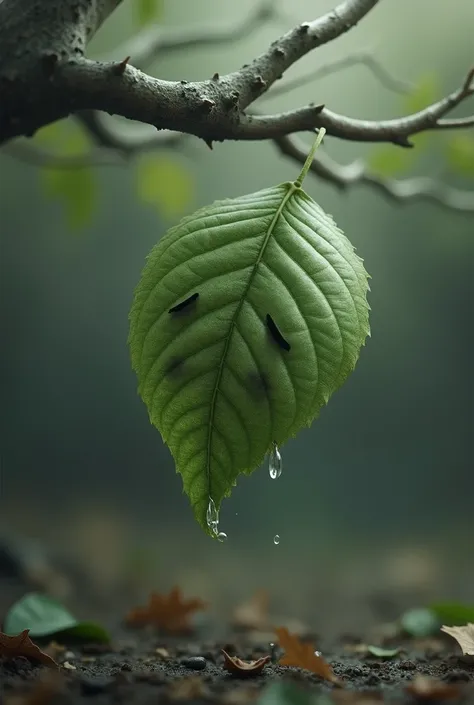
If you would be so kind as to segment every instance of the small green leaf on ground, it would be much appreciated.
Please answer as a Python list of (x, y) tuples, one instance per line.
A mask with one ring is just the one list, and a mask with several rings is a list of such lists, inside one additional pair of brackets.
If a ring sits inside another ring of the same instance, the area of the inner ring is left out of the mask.
[(162, 18), (164, 7), (164, 0), (134, 0), (134, 6), (136, 21), (137, 25), (141, 27), (145, 26)]
[(177, 160), (164, 155), (148, 155), (138, 160), (136, 173), (138, 195), (141, 201), (156, 208), (160, 214), (169, 219), (182, 215), (194, 201), (195, 193), (195, 184), (190, 171)]
[(399, 647), (391, 649), (388, 649), (372, 645), (367, 645), (367, 652), (373, 656), (384, 659), (388, 659), (392, 658), (397, 655), (400, 651)]
[(438, 99), (441, 93), (439, 78), (436, 73), (427, 73), (419, 77), (414, 89), (404, 98), (404, 111), (409, 114), (417, 112), (427, 107)]
[(474, 139), (471, 135), (465, 134), (456, 134), (450, 137), (447, 146), (447, 160), (450, 167), (455, 173), (463, 176), (474, 177)]
[(441, 622), (437, 615), (430, 609), (426, 608), (414, 608), (404, 613), (401, 618), (400, 623), (401, 627), (408, 635), (419, 638), (427, 637), (437, 633), (441, 625)]
[(441, 623), (450, 625), (451, 626), (462, 626), (470, 622), (474, 624), (474, 606), (466, 605), (454, 602), (448, 602), (444, 603), (437, 603), (430, 605), (430, 610), (434, 613)]
[[(275, 682), (264, 689), (255, 705), (316, 705), (316, 699), (309, 693), (291, 683), (279, 682)], [(325, 698), (328, 705), (331, 701), (329, 698)]]
[(78, 638), (92, 641), (109, 642), (110, 638), (106, 630), (99, 625), (91, 622), (80, 622), (62, 605), (51, 597), (38, 593), (29, 593), (14, 604), (7, 613), (4, 624), (5, 633), (11, 635), (19, 633), (27, 629), (32, 637), (43, 637), (61, 633)]

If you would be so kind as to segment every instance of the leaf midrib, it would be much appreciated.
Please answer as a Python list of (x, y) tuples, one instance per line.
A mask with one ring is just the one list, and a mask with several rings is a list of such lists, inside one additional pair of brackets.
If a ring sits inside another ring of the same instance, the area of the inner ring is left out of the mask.
[(259, 265), (274, 229), (284, 207), (290, 198), (300, 187), (294, 182), (289, 184), (288, 189), (281, 201), (270, 224), (266, 233), (255, 263), (250, 273), (245, 289), (238, 303), (234, 314), (230, 323), (218, 369), (212, 396), (208, 423), (209, 425), (206, 458), (206, 468), (208, 491), (208, 500), (213, 499), (211, 493), (211, 482), (210, 453), (212, 441), (216, 402), (223, 371), (228, 351), (237, 320), (244, 302), (246, 298), (255, 276)]

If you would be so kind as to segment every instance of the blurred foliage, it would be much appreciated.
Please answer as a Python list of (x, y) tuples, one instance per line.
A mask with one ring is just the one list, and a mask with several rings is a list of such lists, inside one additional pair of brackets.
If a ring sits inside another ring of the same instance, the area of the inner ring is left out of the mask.
[(455, 133), (450, 138), (447, 144), (446, 156), (448, 164), (453, 171), (463, 176), (474, 177), (474, 138), (470, 135), (466, 133)]
[[(52, 166), (44, 166), (39, 171), (39, 176), (42, 189), (45, 195), (58, 200), (63, 206), (68, 227), (73, 230), (84, 227), (90, 224), (98, 204), (98, 187), (97, 176), (91, 164), (82, 167), (66, 168), (56, 168)], [(43, 128), (38, 132), (34, 139), (41, 147), (45, 147), (54, 154), (65, 156), (86, 155), (90, 148), (90, 142), (87, 136), (81, 128), (70, 121), (63, 120)]]
[(434, 613), (441, 623), (451, 626), (461, 626), (470, 623), (474, 623), (474, 606), (467, 605), (453, 602), (454, 603), (438, 603), (430, 605), (430, 610)]
[(423, 638), (431, 636), (439, 631), (441, 625), (438, 617), (430, 608), (413, 608), (404, 613), (400, 620), (400, 625), (404, 632), (410, 636), (417, 638)]
[(134, 9), (138, 26), (142, 27), (161, 18), (163, 14), (164, 4), (164, 0), (134, 0)]
[(136, 167), (136, 181), (138, 198), (144, 203), (156, 207), (159, 213), (170, 219), (180, 216), (192, 205), (195, 199), (195, 186), (193, 178), (189, 170), (174, 158), (161, 154), (149, 154), (140, 158)]
[[(373, 173), (384, 177), (396, 176), (405, 172), (412, 168), (421, 155), (430, 145), (430, 140), (434, 134), (427, 132), (413, 136), (410, 140), (415, 147), (405, 149), (395, 145), (389, 144), (378, 147), (373, 151), (368, 160), (368, 166)], [(439, 98), (442, 93), (438, 76), (432, 72), (421, 76), (411, 92), (403, 97), (400, 109), (400, 114), (412, 114), (424, 109)]]

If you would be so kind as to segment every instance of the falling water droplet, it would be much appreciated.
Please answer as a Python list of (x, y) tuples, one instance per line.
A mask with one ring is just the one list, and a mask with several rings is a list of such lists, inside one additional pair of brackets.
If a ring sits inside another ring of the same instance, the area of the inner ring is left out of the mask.
[(269, 473), (271, 478), (275, 479), (279, 478), (282, 472), (282, 457), (276, 442), (273, 442), (272, 449), (270, 453), (269, 460)]
[(227, 534), (224, 532), (219, 532), (219, 513), (213, 500), (210, 497), (206, 514), (206, 521), (209, 529), (213, 536), (221, 542), (227, 541)]
[(218, 533), (218, 528), (219, 514), (214, 501), (210, 497), (206, 514), (206, 518), (207, 524), (212, 534), (216, 536)]
[(280, 537), (278, 534), (274, 536), (273, 541), (275, 545), (278, 545), (280, 542)]

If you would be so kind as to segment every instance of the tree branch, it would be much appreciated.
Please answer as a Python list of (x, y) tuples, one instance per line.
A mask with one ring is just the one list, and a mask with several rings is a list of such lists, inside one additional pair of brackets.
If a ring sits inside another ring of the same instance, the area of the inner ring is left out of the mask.
[[(263, 115), (253, 110), (253, 104), (264, 96), (271, 97), (296, 85), (303, 78), (268, 92), (290, 67), (309, 52), (338, 37), (353, 27), (377, 4), (378, 0), (344, 0), (332, 11), (313, 21), (300, 24), (273, 42), (268, 49), (250, 63), (225, 76), (214, 75), (210, 80), (194, 82), (161, 80), (148, 75), (129, 63), (129, 55), (119, 61), (92, 61), (84, 56), (87, 41), (122, 0), (0, 0), (0, 146), (19, 136), (30, 136), (41, 127), (73, 113), (93, 138), (95, 144), (128, 156), (144, 148), (175, 144), (187, 134), (197, 136), (211, 146), (213, 141), (234, 140), (274, 140), (282, 152), (299, 159), (299, 144), (288, 137), (294, 133), (325, 128), (328, 135), (347, 140), (369, 142), (390, 142), (403, 147), (411, 147), (410, 137), (422, 131), (466, 128), (474, 125), (474, 116), (451, 118), (447, 115), (474, 93), (474, 68), (469, 72), (460, 88), (441, 100), (412, 115), (381, 121), (362, 120), (338, 114), (323, 106), (311, 104), (281, 113)], [(360, 161), (346, 167), (319, 160), (312, 170), (341, 187), (358, 182), (369, 183), (395, 198), (410, 199), (424, 197), (464, 210), (472, 210), (465, 195), (439, 188), (431, 180), (389, 181), (371, 175)], [(223, 43), (229, 39), (230, 27), (207, 29), (199, 28), (188, 32), (157, 34), (155, 30), (142, 34), (125, 48), (143, 65), (162, 52), (203, 44)], [(161, 132), (150, 137), (127, 135), (106, 125), (101, 113), (109, 113), (153, 126)], [(270, 0), (263, 0), (257, 9), (234, 30), (233, 37), (242, 36), (276, 14)], [(360, 57), (382, 81), (394, 83), (372, 58), (367, 55)], [(337, 70), (333, 67), (321, 67), (320, 72)], [(347, 57), (339, 62), (339, 68), (348, 62)]]
[(360, 65), (365, 66), (374, 76), (387, 90), (404, 95), (408, 94), (414, 88), (413, 84), (398, 79), (391, 74), (376, 58), (373, 52), (365, 50), (360, 50), (329, 63), (321, 65), (313, 71), (284, 82), (283, 84), (272, 88), (260, 98), (260, 103), (268, 99), (288, 94), (290, 91), (304, 86), (345, 69)]
[[(357, 185), (366, 185), (370, 186), (392, 200), (399, 202), (420, 201), (428, 201), (448, 209), (470, 213), (474, 212), (474, 191), (456, 189), (428, 177), (418, 177), (403, 179), (389, 179), (374, 174), (369, 171), (363, 160), (357, 160), (347, 165), (341, 165), (329, 157), (326, 153), (318, 152), (318, 157), (312, 162), (310, 170), (319, 177), (339, 188), (345, 190)], [(307, 146), (301, 143), (294, 137), (285, 136), (273, 140), (280, 152), (300, 164), (305, 162), (308, 151)]]
[(108, 61), (116, 60), (118, 51), (123, 56), (130, 56), (134, 66), (141, 69), (146, 69), (154, 60), (166, 54), (190, 49), (201, 46), (223, 45), (244, 38), (278, 16), (278, 6), (274, 0), (262, 0), (247, 17), (237, 25), (234, 23), (211, 26), (207, 23), (202, 26), (176, 29), (159, 27), (146, 28), (114, 50), (113, 55), (109, 53), (103, 60)]
[[(193, 134), (206, 140), (249, 139), (239, 125), (242, 120), (245, 124), (243, 110), (260, 96), (292, 65), (305, 54), (349, 30), (377, 4), (378, 0), (345, 0), (332, 11), (310, 23), (303, 23), (281, 37), (264, 53), (250, 64), (222, 78), (216, 74), (213, 80), (186, 84), (155, 79), (128, 64), (128, 58), (119, 62), (99, 62), (85, 59), (83, 54), (90, 27), (82, 18), (78, 18), (73, 34), (79, 36), (79, 42), (65, 48), (63, 34), (51, 45), (47, 32), (47, 21), (60, 25), (57, 15), (67, 11), (68, 24), (72, 24), (69, 16), (76, 17), (73, 6), (76, 1), (85, 6), (97, 4), (91, 0), (50, 0), (50, 11), (43, 20), (40, 10), (41, 0), (4, 0), (0, 5), (0, 87), (4, 87), (0, 109), (0, 144), (16, 136), (33, 134), (36, 129), (66, 115), (83, 110), (101, 110), (154, 125), (159, 129), (167, 128)], [(21, 26), (11, 27), (8, 36), (2, 24), (5, 6), (15, 9), (20, 17), (22, 5), (33, 6), (36, 15), (41, 18), (35, 50), (22, 65), (20, 74), (14, 46), (22, 43)], [(5, 35), (12, 53), (3, 57), (2, 39)], [(35, 80), (35, 91), (25, 94), (25, 84)], [(117, 4), (119, 0), (102, 0), (102, 4)]]

